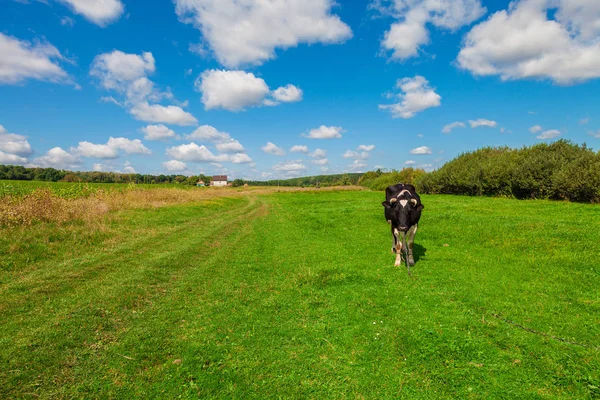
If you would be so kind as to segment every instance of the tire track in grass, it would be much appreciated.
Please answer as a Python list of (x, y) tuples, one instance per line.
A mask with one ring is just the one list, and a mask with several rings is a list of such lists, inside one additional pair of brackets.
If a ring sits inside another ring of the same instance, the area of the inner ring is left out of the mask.
[[(146, 230), (140, 235), (122, 238), (122, 242), (110, 251), (101, 252), (96, 248), (90, 248), (88, 252), (77, 257), (55, 264), (54, 259), (46, 260), (27, 272), (15, 277), (14, 281), (0, 287), (0, 296), (5, 299), (0, 306), (14, 310), (16, 305), (5, 301), (13, 297), (22, 302), (30, 303), (35, 301), (36, 295), (43, 296), (59, 295), (70, 290), (74, 290), (94, 278), (105, 280), (111, 277), (110, 272), (119, 270), (119, 265), (114, 261), (120, 258), (134, 265), (138, 265), (150, 254), (159, 254), (163, 257), (170, 255), (167, 250), (170, 243), (169, 239), (173, 237), (183, 237), (186, 233), (196, 235), (209, 235), (223, 227), (239, 211), (231, 210), (225, 210), (217, 220), (212, 213), (200, 218), (191, 218), (183, 224), (175, 226), (170, 226), (160, 229), (156, 227), (150, 231)], [(198, 232), (197, 228), (207, 229), (207, 222), (212, 229)], [(183, 206), (174, 208), (185, 210), (190, 207)], [(158, 211), (170, 213), (173, 211), (162, 209)], [(74, 281), (76, 285), (67, 285)], [(253, 205), (249, 204), (245, 206), (249, 208)], [(19, 295), (14, 297), (15, 291)], [(150, 217), (155, 219), (156, 215)], [(135, 253), (135, 257), (130, 256)]]
[[(109, 253), (97, 255), (93, 252), (70, 263), (64, 263), (54, 271), (35, 271), (4, 290), (2, 318), (10, 323), (4, 323), (0, 343), (5, 351), (0, 351), (2, 364), (8, 366), (7, 371), (20, 371), (12, 374), (0, 372), (0, 383), (7, 380), (14, 383), (13, 390), (28, 381), (43, 393), (56, 381), (68, 382), (76, 378), (73, 371), (82, 358), (98, 358), (129, 329), (130, 325), (140, 316), (148, 318), (162, 297), (191, 270), (200, 266), (207, 261), (198, 256), (200, 247), (223, 249), (229, 247), (228, 239), (234, 232), (232, 227), (245, 220), (250, 221), (264, 213), (264, 206), (252, 195), (231, 210), (227, 202), (202, 220), (195, 219), (172, 230), (157, 229), (150, 237), (131, 238)], [(64, 278), (57, 279), (49, 293), (35, 291), (36, 279), (42, 278), (45, 284), (64, 274)], [(153, 249), (128, 258), (127, 255), (140, 246)], [(27, 292), (10, 290), (16, 285), (22, 285), (29, 284)], [(86, 267), (81, 273), (71, 273), (72, 269)], [(189, 212), (190, 208), (184, 206), (175, 212)], [(209, 230), (203, 223), (211, 222)], [(165, 239), (164, 232), (170, 233), (170, 237)], [(24, 294), (25, 299), (19, 299), (19, 294)], [(200, 225), (205, 231), (198, 232)], [(214, 218), (215, 212), (220, 218)], [(0, 385), (6, 388), (12, 385)], [(10, 393), (25, 393), (20, 391)]]

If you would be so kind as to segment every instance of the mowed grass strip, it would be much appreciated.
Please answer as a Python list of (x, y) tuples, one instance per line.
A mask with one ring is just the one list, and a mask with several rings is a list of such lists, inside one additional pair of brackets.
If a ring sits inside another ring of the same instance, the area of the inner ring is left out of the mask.
[[(423, 196), (425, 207), (415, 245), (417, 263), (410, 278), (404, 268), (394, 268), (389, 228), (383, 217), (381, 192), (310, 192), (260, 194), (196, 204), (124, 212), (108, 229), (79, 242), (76, 236), (53, 242), (48, 258), (36, 257), (26, 266), (13, 254), (2, 275), (0, 349), (0, 397), (89, 398), (412, 398), (593, 398), (600, 396), (600, 312), (598, 232), (600, 209), (594, 205), (447, 196)], [(19, 248), (8, 240), (2, 242), (2, 251)], [(13, 237), (26, 240), (26, 228)], [(44, 230), (29, 230), (40, 240)], [(47, 236), (57, 228), (48, 227)]]

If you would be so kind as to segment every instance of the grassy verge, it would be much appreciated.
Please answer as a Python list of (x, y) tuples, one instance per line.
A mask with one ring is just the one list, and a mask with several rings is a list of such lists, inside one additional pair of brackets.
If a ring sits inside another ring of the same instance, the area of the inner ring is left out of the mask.
[(600, 209), (592, 205), (445, 196), (422, 196), (426, 205), (416, 241), (417, 264), (410, 279), (404, 269), (393, 268), (389, 230), (383, 218), (380, 192), (274, 192), (163, 207), (122, 210), (101, 229), (91, 231), (82, 223), (15, 228), (0, 236), (0, 364), (0, 397), (87, 398), (197, 398), (597, 398), (600, 394), (600, 312), (598, 232)]

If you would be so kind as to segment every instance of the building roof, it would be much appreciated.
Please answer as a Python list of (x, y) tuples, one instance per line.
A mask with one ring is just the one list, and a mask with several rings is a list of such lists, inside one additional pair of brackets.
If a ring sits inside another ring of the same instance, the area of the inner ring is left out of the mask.
[(214, 181), (227, 181), (227, 176), (225, 175), (216, 175), (212, 177), (213, 182)]

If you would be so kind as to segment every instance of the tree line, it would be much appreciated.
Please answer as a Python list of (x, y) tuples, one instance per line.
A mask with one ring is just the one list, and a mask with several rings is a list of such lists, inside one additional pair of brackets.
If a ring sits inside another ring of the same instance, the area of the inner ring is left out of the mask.
[(51, 168), (28, 168), (16, 165), (0, 165), (0, 180), (25, 180), (48, 181), (56, 182), (61, 181), (68, 182), (103, 183), (172, 184), (196, 185), (199, 180), (203, 180), (207, 185), (211, 181), (212, 177), (201, 174), (192, 176), (178, 175), (158, 175), (131, 173), (103, 172), (94, 171), (90, 172), (86, 172), (62, 170)]
[(462, 154), (435, 171), (424, 175), (417, 180), (417, 186), (423, 193), (510, 197), (520, 199), (545, 199), (566, 200), (580, 202), (600, 202), (600, 154), (588, 148), (585, 144), (578, 145), (566, 140), (559, 140), (551, 144), (543, 143), (519, 149), (504, 147), (488, 147)]
[[(322, 175), (282, 179), (277, 179), (265, 181), (242, 181), (250, 185), (267, 186), (305, 187), (337, 186), (357, 185), (364, 173), (345, 173), (343, 174)], [(235, 186), (235, 180), (233, 186)]]
[[(132, 173), (102, 172), (96, 171), (88, 172), (61, 170), (50, 168), (28, 168), (17, 165), (0, 165), (0, 180), (34, 180), (38, 181), (99, 183), (171, 184), (195, 185), (200, 179), (208, 185), (213, 177), (201, 174), (191, 176), (179, 175), (156, 175)], [(236, 179), (232, 181), (232, 186), (241, 186), (245, 184), (263, 186), (281, 186), (314, 187), (319, 185), (330, 186), (357, 185), (363, 173), (347, 173), (345, 174), (323, 175), (263, 181)]]
[[(542, 143), (518, 149), (506, 147), (487, 147), (462, 154), (430, 173), (418, 168), (406, 168), (385, 173), (380, 170), (363, 173), (350, 173), (258, 181), (235, 179), (232, 183), (233, 187), (245, 185), (313, 187), (326, 186), (359, 185), (375, 190), (383, 190), (389, 185), (401, 182), (414, 184), (421, 193), (484, 196), (500, 196), (521, 199), (550, 199), (600, 203), (600, 152), (595, 152), (584, 144), (578, 145), (566, 140), (559, 140), (552, 143)], [(45, 168), (26, 168), (22, 166), (0, 165), (0, 179), (118, 183), (145, 183), (150, 184), (169, 183), (194, 185), (201, 179), (208, 185), (212, 177), (203, 175), (186, 176), (182, 175), (168, 175), (128, 174), (112, 172), (77, 172)]]

